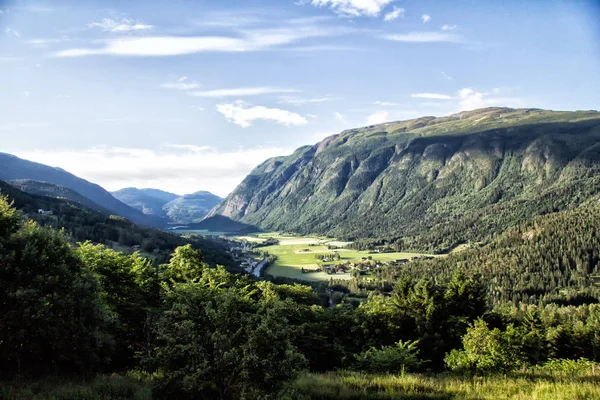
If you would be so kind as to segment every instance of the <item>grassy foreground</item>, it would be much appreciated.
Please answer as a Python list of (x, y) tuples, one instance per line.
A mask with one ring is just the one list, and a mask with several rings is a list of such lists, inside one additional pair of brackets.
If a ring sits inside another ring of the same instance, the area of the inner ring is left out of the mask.
[(475, 378), (438, 375), (432, 377), (414, 374), (398, 375), (373, 375), (349, 372), (334, 372), (325, 374), (305, 374), (295, 382), (286, 399), (313, 399), (317, 400), (338, 399), (374, 400), (389, 399), (419, 400), (423, 399), (508, 400), (557, 400), (600, 399), (600, 376), (563, 374), (555, 375), (541, 375), (525, 374), (506, 377), (498, 376)]

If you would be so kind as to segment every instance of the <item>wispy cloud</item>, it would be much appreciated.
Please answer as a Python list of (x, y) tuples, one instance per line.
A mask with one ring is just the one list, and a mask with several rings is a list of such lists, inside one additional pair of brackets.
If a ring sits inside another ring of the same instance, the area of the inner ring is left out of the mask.
[(382, 35), (381, 38), (388, 40), (401, 42), (420, 43), (433, 43), (437, 42), (458, 43), (463, 43), (463, 38), (459, 35), (450, 33), (440, 32), (408, 32), (410, 33), (398, 34), (394, 34)]
[(66, 38), (45, 38), (31, 39), (26, 41), (25, 43), (29, 44), (35, 47), (42, 48), (46, 48), (51, 45), (54, 44), (67, 41), (70, 39)]
[(115, 190), (125, 187), (155, 187), (181, 194), (194, 192), (200, 190), (207, 190), (225, 197), (255, 166), (267, 159), (272, 157), (291, 154), (294, 149), (277, 146), (220, 149), (192, 144), (182, 144), (166, 144), (152, 148), (93, 147), (82, 149), (35, 149), (10, 152), (23, 158), (62, 168), (81, 177), (99, 184), (109, 190)]
[(226, 119), (235, 124), (245, 128), (251, 126), (252, 122), (258, 120), (262, 120), (271, 121), (288, 126), (298, 126), (307, 124), (308, 120), (304, 117), (296, 113), (281, 109), (275, 108), (269, 108), (262, 106), (253, 106), (239, 100), (231, 104), (219, 104), (216, 106), (218, 112), (225, 116)]
[(198, 88), (200, 86), (198, 83), (194, 82), (187, 82), (188, 78), (184, 76), (184, 77), (179, 78), (177, 81), (164, 83), (160, 85), (162, 88), (180, 90), (189, 90)]
[(18, 38), (20, 37), (20, 34), (16, 31), (10, 28), (11, 27), (6, 27), (4, 31), (5, 31), (5, 34), (10, 35), (12, 35)]
[(375, 125), (383, 123), (388, 121), (389, 116), (389, 112), (387, 111), (378, 111), (368, 116), (366, 120), (366, 125)]
[(495, 88), (488, 92), (486, 91), (482, 92), (471, 88), (464, 88), (458, 91), (457, 98), (460, 110), (463, 111), (471, 110), (485, 107), (498, 106), (519, 107), (523, 107), (525, 103), (522, 98), (514, 97), (495, 97), (503, 92), (500, 88)]
[(345, 116), (342, 114), (338, 112), (334, 112), (334, 117), (339, 121), (345, 123), (347, 122)]
[(441, 73), (442, 77), (446, 80), (452, 80), (453, 78), (449, 75), (442, 71)]
[(451, 100), (452, 96), (442, 94), (432, 93), (415, 93), (417, 94), (412, 94), (411, 97), (416, 98), (434, 99), (445, 100)]
[(19, 122), (17, 123), (11, 123), (0, 125), (0, 131), (14, 131), (23, 129), (38, 128), (44, 128), (52, 125), (48, 122)]
[(267, 87), (243, 87), (241, 88), (230, 88), (191, 92), (190, 94), (197, 97), (224, 98), (222, 97), (241, 97), (262, 95), (269, 94), (294, 93), (299, 92), (298, 90), (281, 88)]
[(423, 14), (421, 17), (422, 21), (424, 24), (429, 22), (430, 20), (431, 22), (431, 16), (427, 14)]
[(314, 103), (322, 103), (333, 99), (329, 97), (315, 98), (304, 98), (293, 96), (281, 96), (279, 103), (281, 104), (302, 105)]
[(360, 17), (364, 16), (371, 17), (377, 17), (385, 8), (385, 7), (398, 0), (304, 0), (297, 3), (301, 5), (310, 4), (316, 7), (328, 7), (338, 14), (343, 16), (352, 17)]
[(394, 6), (392, 11), (386, 14), (385, 13), (384, 20), (385, 22), (389, 22), (401, 17), (403, 18), (405, 13), (405, 9), (403, 8), (398, 8)]
[(372, 104), (387, 107), (391, 107), (400, 106), (400, 104), (399, 103), (380, 101), (376, 101)]
[(71, 57), (95, 55), (134, 56), (174, 56), (206, 52), (246, 52), (263, 51), (275, 48), (281, 48), (306, 39), (346, 34), (353, 31), (353, 29), (344, 27), (318, 26), (313, 24), (305, 25), (297, 25), (292, 24), (288, 27), (281, 28), (246, 30), (237, 32), (232, 36), (161, 36), (129, 37), (107, 40), (102, 48), (80, 48), (68, 49), (57, 52), (54, 56), (63, 57)]
[(444, 31), (452, 31), (457, 29), (457, 25), (444, 25), (440, 28)]
[(99, 28), (106, 32), (110, 32), (117, 33), (137, 31), (150, 30), (154, 28), (154, 25), (143, 24), (127, 18), (118, 19), (105, 18), (98, 22), (89, 23), (87, 27), (94, 28)]

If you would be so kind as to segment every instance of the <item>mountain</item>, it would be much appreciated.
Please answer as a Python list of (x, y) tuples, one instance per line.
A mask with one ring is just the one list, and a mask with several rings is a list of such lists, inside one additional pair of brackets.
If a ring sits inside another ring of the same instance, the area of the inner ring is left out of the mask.
[[(40, 225), (57, 229), (63, 229), (71, 238), (73, 242), (81, 242), (90, 241), (103, 244), (109, 247), (121, 250), (131, 251), (131, 246), (139, 246), (146, 256), (152, 255), (156, 263), (168, 262), (174, 248), (190, 243), (193, 247), (201, 250), (206, 261), (212, 265), (223, 265), (233, 271), (238, 271), (237, 266), (227, 251), (229, 247), (228, 242), (212, 237), (198, 237), (188, 238), (149, 227), (139, 226), (121, 217), (111, 215), (107, 212), (101, 212), (69, 198), (59, 198), (52, 196), (27, 193), (8, 183), (0, 181), (0, 195), (7, 196), (17, 209), (21, 211), (27, 218), (35, 221)], [(37, 213), (39, 209), (52, 211), (52, 215), (42, 215)], [(25, 187), (31, 187), (28, 183)]]
[(395, 241), (406, 248), (434, 251), (445, 251), (461, 243), (486, 240), (532, 217), (571, 208), (600, 192), (600, 114), (596, 111), (563, 112), (533, 109), (487, 108), (438, 118), (427, 117), (348, 130), (313, 145), (299, 148), (290, 156), (272, 158), (257, 166), (244, 180), (209, 216), (222, 215), (267, 230), (280, 230), (320, 234), (349, 239), (366, 238)]
[(42, 164), (21, 159), (15, 156), (4, 153), (0, 153), (0, 180), (8, 181), (15, 180), (30, 180), (44, 182), (68, 188), (76, 192), (110, 212), (128, 219), (132, 222), (143, 225), (148, 226), (160, 227), (164, 226), (164, 221), (154, 216), (145, 215), (140, 211), (128, 206), (114, 197), (108, 192), (98, 185), (87, 181), (76, 176), (62, 169), (50, 167)]
[(63, 199), (73, 201), (93, 210), (110, 215), (110, 211), (102, 207), (92, 201), (69, 188), (63, 186), (55, 185), (45, 182), (30, 180), (14, 180), (5, 182), (26, 193), (41, 196), (45, 196), (59, 199)]
[(178, 198), (178, 195), (156, 189), (147, 189), (125, 188), (120, 190), (110, 193), (116, 198), (129, 206), (139, 210), (148, 215), (155, 215), (163, 218), (167, 218), (166, 214), (163, 210), (163, 206), (169, 202)]
[(182, 196), (176, 199), (171, 201), (163, 206), (163, 210), (171, 222), (186, 224), (196, 222), (198, 222), (207, 215), (209, 211), (219, 204), (223, 199), (220, 197), (206, 191), (200, 191), (195, 193)]

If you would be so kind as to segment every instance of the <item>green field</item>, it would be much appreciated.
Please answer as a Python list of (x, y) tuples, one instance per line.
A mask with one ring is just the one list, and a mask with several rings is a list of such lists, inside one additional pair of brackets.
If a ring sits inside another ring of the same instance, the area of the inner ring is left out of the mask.
[[(316, 254), (333, 252), (326, 247), (330, 245), (339, 246), (348, 244), (350, 242), (342, 242), (332, 239), (313, 237), (302, 237), (282, 236), (275, 234), (260, 234), (260, 239), (275, 238), (281, 242), (277, 245), (260, 248), (278, 257), (277, 261), (267, 269), (267, 274), (274, 276), (311, 280), (350, 279), (351, 273), (329, 275), (325, 272), (309, 273), (302, 273), (302, 268), (314, 268), (322, 264), (330, 264), (348, 261), (359, 261), (363, 257), (371, 256), (374, 261), (390, 261), (417, 256), (422, 254), (401, 252), (387, 253), (372, 253), (347, 249), (337, 249), (341, 257), (341, 261), (329, 262), (323, 262), (315, 258)], [(248, 240), (247, 236), (237, 238)], [(308, 252), (300, 252), (304, 249), (308, 249)], [(257, 237), (251, 237), (256, 241)]]

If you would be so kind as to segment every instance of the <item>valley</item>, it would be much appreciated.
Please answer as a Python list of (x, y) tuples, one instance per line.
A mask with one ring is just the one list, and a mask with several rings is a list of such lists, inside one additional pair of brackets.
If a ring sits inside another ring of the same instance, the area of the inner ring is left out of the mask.
[[(238, 241), (247, 242), (250, 249), (257, 245), (262, 245), (255, 248), (277, 258), (266, 268), (265, 275), (275, 277), (281, 277), (309, 281), (326, 281), (332, 279), (350, 279), (357, 274), (364, 275), (367, 280), (371, 272), (385, 265), (391, 265), (397, 261), (404, 262), (430, 256), (425, 254), (398, 252), (360, 251), (344, 248), (352, 242), (344, 242), (329, 238), (316, 237), (290, 236), (285, 234), (271, 233), (264, 233), (254, 236), (233, 237)], [(267, 240), (276, 241), (277, 244), (262, 246)]]

